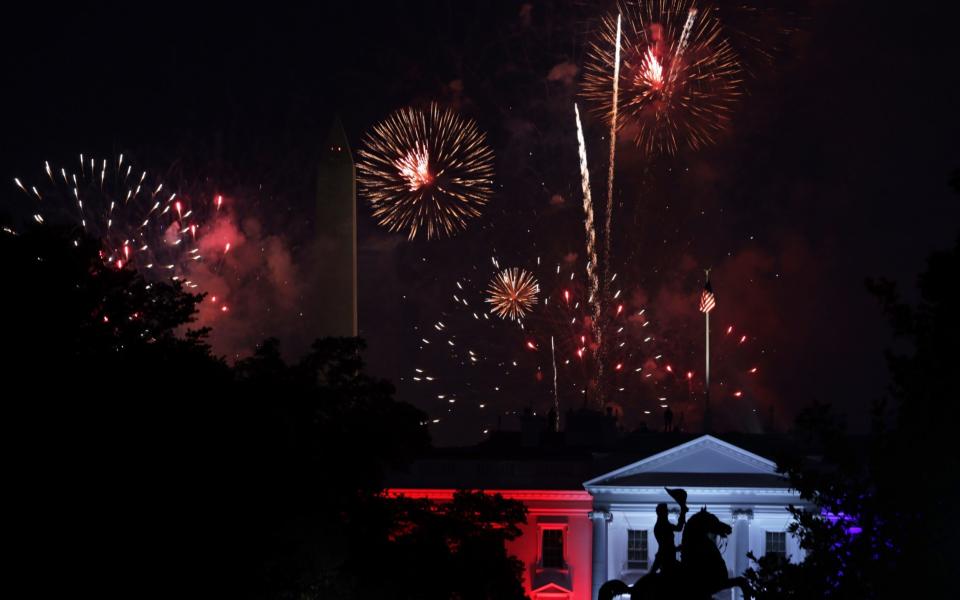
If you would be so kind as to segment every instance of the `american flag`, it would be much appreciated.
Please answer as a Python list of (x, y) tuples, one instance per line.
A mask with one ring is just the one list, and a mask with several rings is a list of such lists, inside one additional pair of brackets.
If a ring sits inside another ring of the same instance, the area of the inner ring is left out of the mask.
[(708, 313), (716, 307), (716, 297), (712, 289), (712, 286), (708, 278), (706, 282), (700, 298), (699, 310), (704, 313)]

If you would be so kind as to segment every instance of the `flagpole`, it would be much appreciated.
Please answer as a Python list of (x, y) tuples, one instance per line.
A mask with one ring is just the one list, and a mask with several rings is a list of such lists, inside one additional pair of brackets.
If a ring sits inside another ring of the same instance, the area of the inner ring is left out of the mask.
[[(703, 424), (704, 433), (708, 433), (711, 429), (710, 394), (710, 320), (709, 318), (710, 310), (706, 310), (705, 313), (705, 400)], [(705, 270), (707, 284), (709, 284), (709, 275), (710, 269)]]
[(710, 421), (710, 334), (710, 326), (709, 311), (705, 313), (705, 346), (706, 350), (705, 357), (705, 401), (704, 424), (704, 430), (709, 431), (711, 426)]

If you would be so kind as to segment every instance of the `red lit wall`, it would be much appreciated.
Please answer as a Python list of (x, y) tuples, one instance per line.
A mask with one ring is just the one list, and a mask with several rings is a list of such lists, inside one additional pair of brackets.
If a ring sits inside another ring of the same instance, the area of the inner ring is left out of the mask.
[[(490, 494), (500, 493), (504, 498), (522, 501), (528, 509), (527, 524), (521, 527), (523, 534), (508, 545), (508, 551), (524, 563), (524, 587), (531, 600), (591, 600), (591, 562), (592, 526), (588, 515), (592, 506), (592, 497), (585, 491), (521, 490), (485, 490)], [(564, 564), (562, 568), (541, 568), (541, 542), (543, 529), (558, 529), (563, 531)], [(429, 499), (435, 501), (449, 501), (455, 493), (453, 489), (397, 489), (387, 489), (387, 495)]]

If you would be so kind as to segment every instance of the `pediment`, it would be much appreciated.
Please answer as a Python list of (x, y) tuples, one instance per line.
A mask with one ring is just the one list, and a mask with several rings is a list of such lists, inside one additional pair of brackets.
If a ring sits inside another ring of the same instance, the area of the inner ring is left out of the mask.
[(550, 595), (555, 594), (559, 596), (565, 596), (572, 593), (572, 589), (568, 589), (556, 583), (551, 582), (531, 590), (534, 593), (541, 595)]
[(705, 435), (698, 438), (635, 462), (585, 482), (584, 487), (589, 488), (599, 486), (625, 484), (630, 482), (652, 479), (644, 476), (660, 475), (665, 481), (671, 477), (680, 478), (698, 475), (708, 479), (721, 479), (725, 476), (729, 476), (731, 480), (741, 480), (755, 476), (764, 476), (763, 479), (779, 478), (774, 462), (709, 435)]

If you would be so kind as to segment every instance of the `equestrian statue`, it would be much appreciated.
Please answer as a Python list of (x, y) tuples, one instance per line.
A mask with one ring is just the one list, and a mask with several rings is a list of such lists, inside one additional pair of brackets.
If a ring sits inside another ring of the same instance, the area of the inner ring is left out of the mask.
[[(745, 599), (751, 599), (751, 591), (744, 576), (729, 577), (725, 562), (718, 547), (718, 541), (730, 535), (733, 529), (704, 508), (687, 519), (686, 490), (665, 488), (667, 492), (680, 506), (680, 517), (675, 525), (669, 520), (667, 503), (659, 503), (656, 509), (657, 517), (654, 534), (658, 544), (658, 551), (649, 572), (631, 586), (619, 580), (608, 581), (601, 586), (597, 600), (612, 600), (617, 597), (628, 596), (632, 600), (709, 600), (715, 592), (739, 586)], [(676, 558), (677, 550), (674, 541), (674, 533), (681, 531), (682, 535), (680, 547), (680, 561)]]

